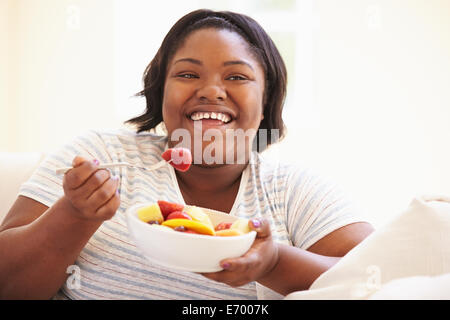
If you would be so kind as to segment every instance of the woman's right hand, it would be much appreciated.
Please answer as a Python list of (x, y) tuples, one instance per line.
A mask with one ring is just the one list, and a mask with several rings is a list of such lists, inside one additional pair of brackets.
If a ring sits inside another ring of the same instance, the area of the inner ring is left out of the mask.
[(98, 169), (99, 162), (96, 160), (88, 160), (82, 157), (76, 156), (72, 163), (73, 168), (66, 172), (63, 179), (63, 187), (66, 199), (68, 200), (74, 209), (75, 214), (81, 219), (103, 221), (112, 218), (120, 205), (120, 200), (118, 192), (119, 181), (118, 177), (112, 177), (109, 171), (105, 169)]

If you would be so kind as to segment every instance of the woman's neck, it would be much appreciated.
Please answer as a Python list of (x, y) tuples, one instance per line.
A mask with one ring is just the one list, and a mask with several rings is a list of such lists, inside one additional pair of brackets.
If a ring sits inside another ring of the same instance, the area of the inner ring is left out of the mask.
[(186, 204), (199, 206), (229, 213), (236, 199), (240, 184), (242, 174), (246, 166), (245, 164), (237, 164), (233, 165), (225, 165), (214, 167), (209, 167), (194, 165), (185, 173), (176, 172), (179, 187)]

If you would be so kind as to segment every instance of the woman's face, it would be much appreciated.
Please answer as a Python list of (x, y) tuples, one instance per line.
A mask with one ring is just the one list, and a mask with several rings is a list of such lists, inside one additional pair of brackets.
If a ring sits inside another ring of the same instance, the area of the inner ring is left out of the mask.
[[(215, 163), (229, 163), (230, 159), (225, 159), (225, 153), (234, 152), (234, 161), (236, 161), (236, 153), (239, 148), (239, 139), (245, 138), (246, 144), (246, 149), (251, 148), (252, 133), (257, 131), (263, 116), (264, 72), (258, 61), (249, 50), (246, 42), (239, 34), (226, 30), (209, 28), (195, 31), (186, 37), (183, 46), (178, 49), (168, 64), (163, 97), (163, 119), (169, 135), (169, 143), (171, 147), (181, 142), (180, 135), (184, 137), (189, 132), (188, 141), (183, 141), (183, 145), (190, 148), (194, 157), (194, 164), (199, 164), (199, 152), (203, 153), (201, 164), (211, 164), (211, 159), (205, 159), (205, 155), (212, 157)], [(229, 138), (234, 134), (233, 145), (227, 138), (227, 134)]]

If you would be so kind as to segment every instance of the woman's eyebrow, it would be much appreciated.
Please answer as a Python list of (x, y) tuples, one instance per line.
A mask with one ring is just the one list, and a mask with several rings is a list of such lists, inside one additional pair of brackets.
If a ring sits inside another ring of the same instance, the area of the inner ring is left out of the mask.
[(223, 63), (224, 66), (235, 65), (243, 65), (247, 66), (254, 71), (254, 69), (251, 64), (245, 61), (241, 60), (234, 60), (230, 61), (227, 61)]
[(203, 65), (203, 63), (199, 60), (191, 58), (182, 58), (174, 62), (174, 64), (181, 62), (188, 62), (199, 65)]
[[(245, 61), (241, 60), (230, 60), (232, 61), (227, 61), (223, 63), (224, 66), (235, 65), (243, 65), (247, 66), (254, 71), (254, 69), (251, 64)], [(182, 58), (175, 61), (174, 64), (176, 64), (180, 62), (187, 62), (202, 66), (203, 64), (201, 61), (193, 58)]]

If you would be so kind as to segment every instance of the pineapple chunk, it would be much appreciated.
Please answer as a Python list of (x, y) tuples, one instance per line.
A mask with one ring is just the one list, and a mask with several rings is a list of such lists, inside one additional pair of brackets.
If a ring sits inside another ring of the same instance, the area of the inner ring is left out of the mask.
[(249, 221), (248, 219), (240, 218), (233, 222), (233, 223), (230, 228), (232, 230), (238, 230), (242, 232), (243, 234), (248, 233), (251, 231), (251, 230), (248, 225)]
[(236, 229), (223, 229), (225, 230), (220, 230), (215, 232), (215, 235), (218, 236), (236, 236), (243, 235), (243, 234), (240, 230)]
[(183, 211), (189, 215), (194, 221), (202, 222), (204, 224), (210, 226), (214, 231), (214, 227), (210, 218), (200, 207), (192, 206), (186, 206)]
[(141, 221), (146, 222), (146, 223), (150, 221), (157, 221), (160, 225), (164, 220), (164, 218), (158, 204), (157, 203), (146, 207), (141, 208), (137, 211), (138, 217)]

